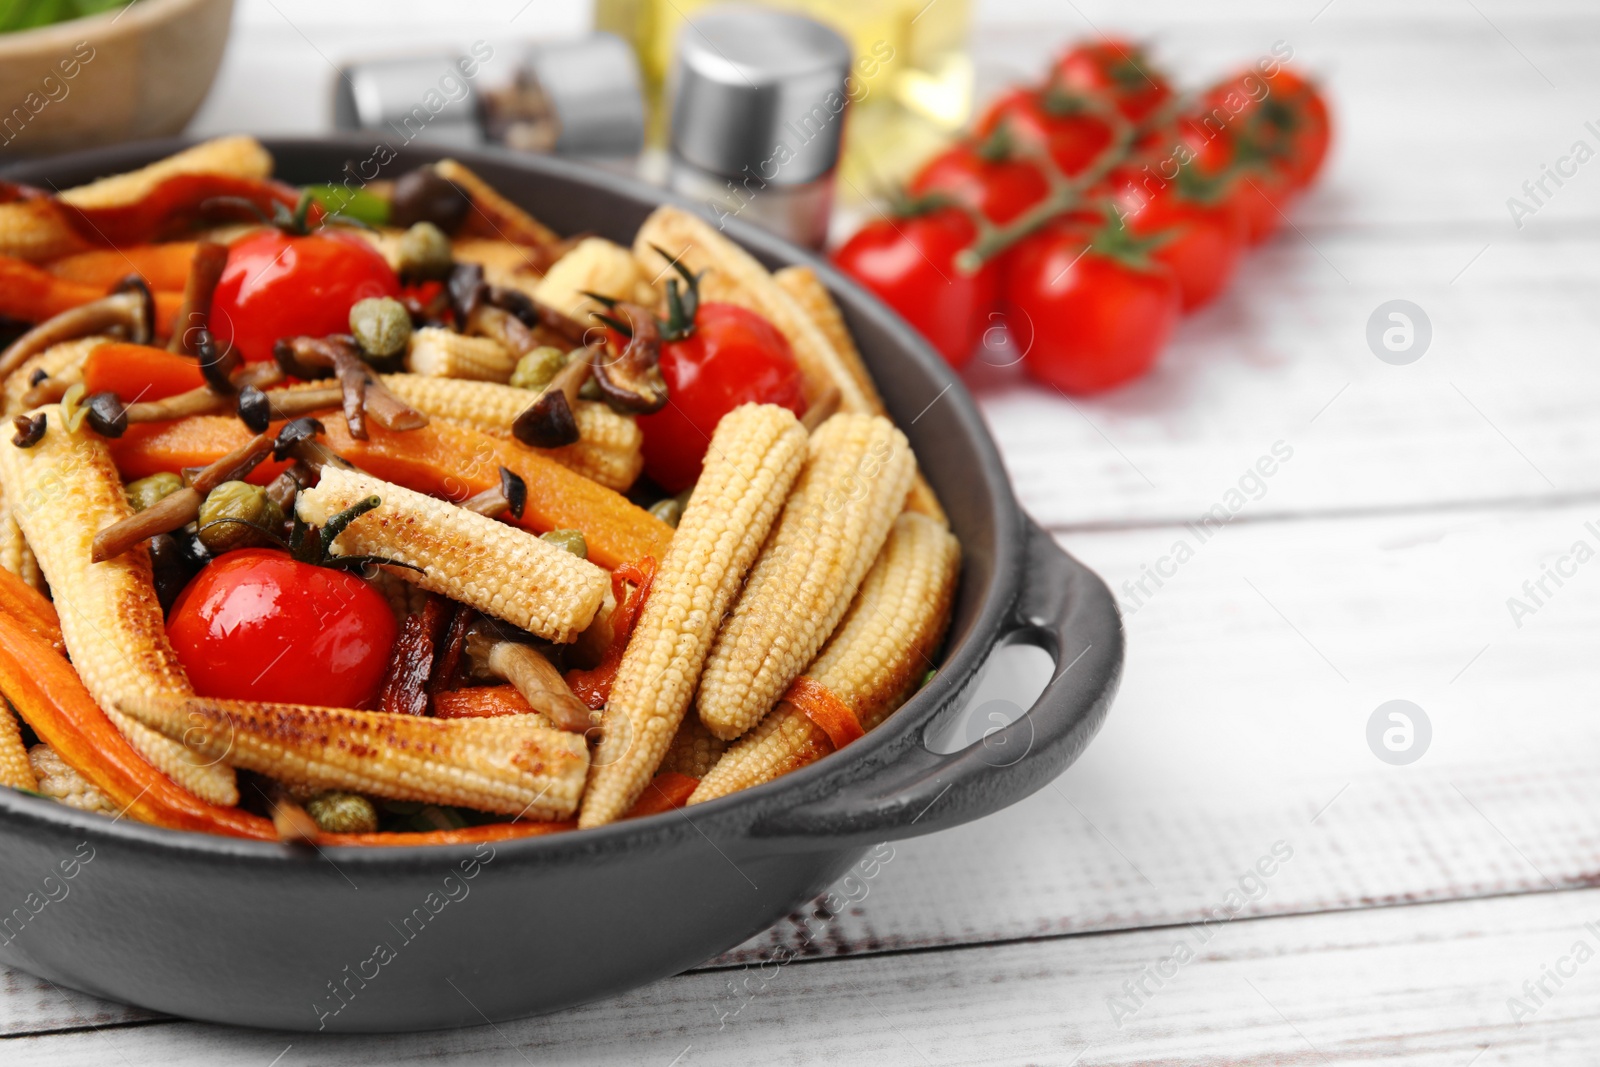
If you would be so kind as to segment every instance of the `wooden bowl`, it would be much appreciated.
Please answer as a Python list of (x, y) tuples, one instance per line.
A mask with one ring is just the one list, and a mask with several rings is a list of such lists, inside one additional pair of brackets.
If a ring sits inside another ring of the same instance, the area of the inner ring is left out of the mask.
[(139, 0), (126, 8), (44, 27), (0, 35), (0, 157), (34, 156), (131, 140), (170, 135), (181, 131), (201, 104), (218, 69), (231, 20), (233, 0)]

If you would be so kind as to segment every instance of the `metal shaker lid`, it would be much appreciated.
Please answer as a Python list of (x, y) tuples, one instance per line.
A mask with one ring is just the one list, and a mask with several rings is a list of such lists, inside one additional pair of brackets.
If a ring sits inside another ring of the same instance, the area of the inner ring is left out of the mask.
[(477, 73), (476, 61), (450, 52), (427, 55), (357, 62), (342, 68), (335, 83), (334, 106), (335, 128), (383, 131), (407, 140), (452, 147), (471, 147), (485, 142), (477, 117), (473, 79), (464, 72)]
[(681, 158), (706, 170), (734, 178), (747, 172), (775, 185), (799, 185), (828, 173), (837, 163), (847, 98), (845, 84), (851, 60), (849, 45), (836, 31), (812, 19), (787, 12), (738, 6), (711, 8), (687, 22), (679, 34), (673, 78), (672, 148)]
[(636, 155), (642, 148), (645, 130), (644, 97), (637, 59), (631, 47), (615, 34), (597, 33), (580, 40), (543, 44), (530, 49), (522, 70), (546, 95), (560, 128), (553, 150), (561, 155), (582, 156)]

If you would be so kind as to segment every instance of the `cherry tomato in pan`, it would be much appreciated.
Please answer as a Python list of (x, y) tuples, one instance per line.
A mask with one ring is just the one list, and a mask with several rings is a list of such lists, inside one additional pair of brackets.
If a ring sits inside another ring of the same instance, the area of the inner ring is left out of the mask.
[(964, 365), (974, 352), (988, 314), (997, 303), (999, 271), (990, 263), (971, 273), (957, 268), (954, 259), (976, 241), (977, 229), (971, 218), (957, 208), (941, 208), (908, 218), (877, 220), (867, 224), (834, 254), (835, 263), (895, 310), (955, 368)]
[(1173, 96), (1173, 89), (1167, 76), (1152, 64), (1141, 46), (1121, 39), (1104, 39), (1096, 43), (1072, 47), (1058, 59), (1053, 70), (1057, 85), (1081, 94), (1097, 94), (1112, 100), (1130, 121), (1142, 121)]
[(1184, 181), (1165, 182), (1126, 170), (1114, 176), (1109, 186), (1124, 224), (1136, 238), (1159, 238), (1161, 242), (1149, 251), (1149, 258), (1170, 268), (1179, 286), (1182, 310), (1191, 311), (1214, 299), (1229, 283), (1239, 263), (1245, 246), (1244, 218), (1219, 198), (1209, 203), (1183, 195)]
[(270, 228), (233, 244), (213, 299), (210, 323), (219, 345), (231, 341), (247, 361), (271, 360), (273, 345), (281, 338), (303, 335), (320, 336), (348, 332), (349, 307), (363, 298), (399, 296), (400, 282), (381, 254), (360, 236), (337, 230), (322, 230), (305, 235), (294, 235)]
[(1129, 381), (1144, 373), (1157, 359), (1179, 318), (1180, 288), (1170, 267), (1120, 250), (1116, 232), (1107, 227), (1093, 237), (1077, 226), (1055, 225), (1028, 238), (1016, 248), (1009, 263), (1006, 288), (1007, 320), (1033, 338), (1022, 362), (1027, 373), (1070, 394), (1097, 392)]
[(699, 305), (687, 336), (662, 345), (659, 368), (668, 389), (669, 403), (658, 412), (639, 417), (646, 471), (661, 486), (674, 494), (695, 484), (711, 436), (722, 417), (742, 403), (778, 404), (802, 415), (806, 407), (800, 371), (786, 338), (766, 319), (737, 305), (714, 302)]
[(226, 553), (205, 566), (176, 599), (168, 620), (166, 632), (196, 692), (203, 696), (356, 708), (370, 707), (377, 698), (398, 632), (394, 616), (381, 593), (352, 573), (293, 560), (286, 552), (269, 549), (244, 549)]

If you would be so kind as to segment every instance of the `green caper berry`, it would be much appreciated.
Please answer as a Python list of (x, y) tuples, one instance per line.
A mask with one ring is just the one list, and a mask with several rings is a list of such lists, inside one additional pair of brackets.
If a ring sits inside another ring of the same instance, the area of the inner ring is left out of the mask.
[(135, 481), (126, 485), (126, 494), (134, 512), (143, 511), (184, 486), (183, 480), (179, 475), (169, 472), (161, 472)]
[[(214, 555), (237, 549), (272, 545), (271, 540), (245, 522), (273, 531), (285, 520), (281, 507), (269, 497), (264, 489), (241, 481), (228, 481), (218, 486), (207, 495), (199, 510), (199, 539), (206, 549)], [(222, 519), (243, 520), (239, 521), (217, 522)]]
[(350, 329), (362, 350), (369, 355), (382, 358), (398, 354), (406, 349), (412, 333), (410, 316), (404, 305), (395, 299), (385, 297), (364, 299), (352, 305), (349, 315)]
[(567, 357), (561, 350), (552, 346), (538, 346), (520, 358), (510, 379), (510, 385), (526, 389), (544, 389), (566, 363)]
[(666, 498), (657, 502), (648, 509), (649, 513), (668, 525), (675, 528), (678, 526), (682, 513), (682, 506), (676, 498)]
[(582, 559), (587, 559), (587, 548), (585, 536), (582, 531), (574, 529), (557, 529), (542, 534), (541, 539), (565, 550)]
[(597, 380), (591, 377), (583, 383), (578, 392), (578, 397), (584, 400), (599, 401), (604, 399), (604, 395)]
[(442, 279), (448, 274), (453, 264), (451, 245), (448, 237), (433, 223), (424, 221), (412, 225), (401, 237), (398, 249), (401, 274), (408, 277)]
[(360, 794), (336, 791), (323, 793), (309, 799), (305, 804), (305, 808), (322, 831), (328, 833), (367, 833), (376, 832), (378, 828), (378, 814), (372, 802)]

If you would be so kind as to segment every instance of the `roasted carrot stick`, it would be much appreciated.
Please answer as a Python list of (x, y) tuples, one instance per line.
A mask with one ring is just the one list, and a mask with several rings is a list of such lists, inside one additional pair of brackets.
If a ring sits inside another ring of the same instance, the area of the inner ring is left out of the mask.
[(111, 391), (125, 402), (158, 400), (205, 386), (205, 380), (197, 361), (151, 346), (114, 342), (96, 346), (84, 363), (83, 378), (88, 394)]
[(683, 807), (699, 784), (699, 779), (674, 771), (666, 771), (658, 774), (647, 784), (639, 799), (623, 818), (643, 817)]
[(197, 799), (140, 757), (95, 703), (69, 663), (20, 619), (8, 613), (0, 613), (0, 689), (38, 736), (115, 805), (136, 820), (164, 827), (268, 840), (278, 838), (270, 821), (236, 809), (217, 807)]
[(53, 604), (40, 593), (11, 572), (0, 569), (0, 612), (7, 615), (53, 647), (58, 652), (63, 652), (65, 647), (56, 610)]
[(505, 715), (534, 713), (534, 709), (516, 688), (510, 685), (496, 685), (444, 691), (433, 696), (433, 714), (437, 718), (493, 717)]
[(419, 429), (397, 432), (369, 425), (367, 441), (353, 440), (340, 419), (328, 421), (326, 444), (352, 463), (378, 477), (424, 493), (459, 501), (500, 484), (499, 467), (504, 466), (525, 480), (528, 500), (519, 524), (541, 532), (561, 528), (581, 530), (585, 536), (590, 561), (609, 569), (647, 555), (660, 558), (673, 534), (673, 529), (620, 495), (534, 451), (483, 432), (437, 420)]
[(154, 291), (183, 292), (196, 246), (196, 242), (171, 242), (173, 243), (136, 245), (120, 249), (99, 249), (64, 257), (48, 264), (47, 270), (57, 277), (102, 289), (109, 288), (131, 273), (138, 273)]
[[(59, 278), (45, 270), (21, 260), (0, 256), (0, 316), (33, 323), (42, 322), (62, 312), (97, 300), (106, 295), (106, 287), (91, 285)], [(158, 291), (155, 295), (157, 314), (157, 333), (169, 334), (182, 301), (181, 293)]]
[[(137, 424), (130, 426), (122, 437), (107, 442), (113, 459), (124, 478), (130, 480), (161, 472), (179, 472), (186, 467), (205, 466), (249, 442), (254, 436), (238, 418), (231, 416), (194, 416), (174, 422)], [(254, 484), (267, 484), (287, 466), (287, 462), (278, 462), (269, 458), (255, 469), (247, 480)], [(280, 427), (275, 424), (269, 431), (275, 433)]]
[(323, 846), (410, 846), (490, 842), (569, 831), (576, 828), (576, 823), (570, 820), (557, 822), (525, 822), (497, 823), (451, 830), (418, 832), (325, 833), (317, 835), (316, 844)]

